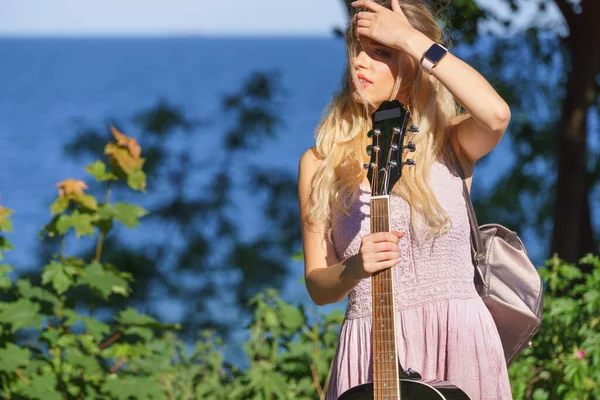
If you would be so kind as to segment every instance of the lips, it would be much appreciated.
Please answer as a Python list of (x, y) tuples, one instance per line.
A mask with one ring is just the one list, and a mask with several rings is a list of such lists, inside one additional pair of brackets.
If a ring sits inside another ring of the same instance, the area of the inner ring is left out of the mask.
[(367, 77), (362, 74), (357, 74), (357, 76), (359, 80), (363, 80), (367, 82), (372, 84), (372, 83)]
[(369, 87), (367, 86), (372, 85), (372, 82), (364, 75), (359, 73), (358, 75), (357, 73), (357, 77), (361, 86), (364, 88)]

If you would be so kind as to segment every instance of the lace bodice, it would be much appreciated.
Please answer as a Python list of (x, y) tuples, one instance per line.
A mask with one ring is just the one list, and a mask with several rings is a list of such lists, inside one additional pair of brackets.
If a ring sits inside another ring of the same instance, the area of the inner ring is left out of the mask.
[[(462, 181), (454, 169), (441, 162), (434, 162), (430, 175), (430, 183), (438, 201), (452, 221), (451, 227), (442, 236), (422, 239), (418, 233), (425, 226), (421, 216), (416, 220), (416, 233), (410, 223), (410, 208), (408, 203), (399, 196), (393, 194), (390, 199), (390, 210), (391, 226), (393, 230), (405, 233), (399, 242), (401, 261), (394, 268), (394, 287), (396, 309), (408, 308), (438, 300), (452, 298), (468, 298), (477, 296), (473, 283), (474, 268), (470, 258), (470, 227), (463, 192)], [(370, 188), (361, 185), (358, 198), (349, 210), (349, 216), (339, 212), (334, 212), (332, 222), (332, 239), (338, 258), (342, 260), (359, 252), (361, 237), (370, 232)], [(371, 315), (371, 278), (362, 280), (348, 295), (349, 301), (346, 318), (355, 318)]]

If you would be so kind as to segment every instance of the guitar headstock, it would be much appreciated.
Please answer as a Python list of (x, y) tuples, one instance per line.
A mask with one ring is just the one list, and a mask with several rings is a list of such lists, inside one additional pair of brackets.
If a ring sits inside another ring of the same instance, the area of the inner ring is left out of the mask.
[(368, 179), (371, 184), (371, 196), (389, 195), (395, 183), (400, 179), (404, 165), (415, 166), (414, 160), (402, 161), (402, 154), (405, 149), (413, 152), (417, 149), (413, 141), (404, 146), (406, 131), (416, 133), (419, 129), (415, 126), (407, 127), (411, 114), (399, 100), (384, 101), (379, 108), (372, 115), (372, 122), (373, 128), (368, 134), (373, 143), (366, 148), (371, 157), (370, 162), (364, 166), (368, 170)]

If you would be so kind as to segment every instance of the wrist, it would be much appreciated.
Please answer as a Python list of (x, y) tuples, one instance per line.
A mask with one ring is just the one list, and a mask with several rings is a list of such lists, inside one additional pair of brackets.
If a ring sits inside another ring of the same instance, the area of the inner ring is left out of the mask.
[(403, 39), (404, 44), (402, 50), (404, 51), (416, 60), (420, 64), (424, 54), (435, 42), (427, 36), (421, 32), (415, 29)]
[(345, 260), (345, 266), (343, 276), (352, 282), (357, 284), (362, 278), (360, 275), (362, 260), (361, 254), (359, 250), (359, 252), (351, 256)]

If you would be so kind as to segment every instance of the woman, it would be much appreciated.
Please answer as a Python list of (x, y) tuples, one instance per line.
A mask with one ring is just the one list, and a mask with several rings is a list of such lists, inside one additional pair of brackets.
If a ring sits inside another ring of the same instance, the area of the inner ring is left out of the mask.
[[(448, 381), (463, 389), (473, 400), (511, 399), (510, 385), (501, 343), (493, 319), (475, 291), (470, 249), (469, 224), (457, 162), (463, 170), (469, 188), (475, 163), (499, 143), (510, 121), (510, 108), (480, 74), (441, 46), (442, 34), (435, 17), (423, 0), (361, 0), (353, 3), (355, 10), (346, 37), (348, 65), (341, 92), (335, 97), (316, 131), (316, 146), (306, 151), (299, 163), (299, 194), (302, 223), (306, 286), (313, 301), (319, 305), (337, 302), (348, 296), (349, 301), (330, 378), (327, 399), (334, 400), (347, 389), (372, 380), (371, 317), (371, 274), (392, 266), (395, 272), (396, 322), (398, 357), (403, 367), (415, 370), (428, 380), (439, 379)], [(370, 188), (362, 165), (370, 161), (364, 148), (369, 144), (370, 114), (385, 100), (398, 99), (410, 110), (413, 124), (419, 127), (420, 133), (407, 135), (418, 147), (411, 155), (417, 167), (406, 167), (390, 198), (392, 233), (370, 233), (369, 210)], [(459, 104), (467, 111), (461, 115)]]

